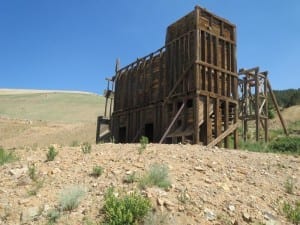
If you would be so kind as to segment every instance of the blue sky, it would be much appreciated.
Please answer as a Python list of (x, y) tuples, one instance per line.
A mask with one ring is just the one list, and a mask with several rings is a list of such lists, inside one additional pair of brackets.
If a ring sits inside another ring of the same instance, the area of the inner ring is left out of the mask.
[(268, 70), (273, 89), (300, 88), (300, 1), (296, 0), (283, 1), (279, 0), (252, 1), (230, 0), (146, 0), (113, 0), (109, 1), (95, 0), (0, 0), (0, 88), (19, 88), (77, 90), (102, 93), (106, 85), (105, 78), (114, 74), (115, 62), (116, 58), (120, 58), (121, 66), (125, 66), (137, 58), (148, 54), (163, 46), (167, 27), (181, 17), (193, 10), (195, 5), (199, 5), (237, 25), (237, 52), (238, 68), (247, 68), (259, 65), (262, 70)]

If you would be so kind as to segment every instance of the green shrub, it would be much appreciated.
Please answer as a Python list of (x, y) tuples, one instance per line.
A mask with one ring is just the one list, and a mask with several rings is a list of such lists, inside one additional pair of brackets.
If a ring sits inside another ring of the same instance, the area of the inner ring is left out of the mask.
[(105, 202), (104, 206), (105, 218), (105, 224), (110, 225), (128, 225), (139, 224), (150, 209), (150, 203), (149, 199), (145, 198), (139, 194), (134, 192), (135, 193), (128, 194), (120, 197), (116, 197), (114, 193), (114, 188), (109, 188), (105, 195)]
[(84, 216), (82, 220), (83, 224), (84, 225), (97, 225), (95, 224), (99, 225), (101, 224), (95, 223), (94, 224), (93, 220), (85, 216), (85, 218)]
[(284, 202), (283, 207), (283, 212), (288, 220), (294, 224), (298, 225), (299, 223), (300, 225), (300, 201), (299, 201), (295, 203), (295, 206), (293, 206), (289, 203), (288, 202)]
[(84, 154), (91, 153), (92, 148), (90, 143), (86, 142), (84, 142), (81, 147), (81, 149)]
[(60, 216), (60, 212), (58, 210), (54, 209), (52, 210), (50, 210), (47, 215), (48, 223), (48, 224), (52, 224), (56, 223)]
[(82, 187), (74, 186), (67, 189), (63, 190), (61, 194), (60, 195), (59, 203), (62, 210), (65, 211), (70, 211), (78, 207), (79, 204), (82, 198), (85, 194), (85, 192)]
[(46, 156), (47, 158), (46, 162), (47, 161), (53, 161), (56, 156), (58, 153), (59, 152), (55, 150), (54, 146), (51, 146), (47, 149), (49, 149)]
[(266, 143), (260, 142), (248, 141), (244, 142), (246, 141), (240, 141), (239, 144), (239, 148), (242, 149), (255, 152), (266, 152), (268, 151), (268, 147)]
[(0, 166), (6, 163), (9, 163), (14, 161), (18, 158), (11, 152), (8, 152), (10, 153), (6, 152), (0, 145)]
[(139, 182), (141, 188), (144, 188), (148, 186), (156, 186), (167, 189), (171, 184), (168, 173), (168, 167), (165, 165), (161, 165), (156, 163), (156, 164), (151, 165), (149, 171), (143, 176)]
[(273, 108), (269, 108), (268, 111), (268, 119), (274, 119), (275, 117), (275, 113)]
[(147, 145), (149, 142), (149, 141), (148, 137), (142, 136), (140, 139), (140, 146), (138, 150), (140, 155), (141, 154), (142, 154), (145, 149), (146, 149)]
[(300, 137), (280, 137), (270, 143), (269, 146), (270, 151), (277, 152), (285, 152), (296, 153), (300, 153)]
[(98, 177), (102, 175), (104, 169), (100, 166), (96, 166), (94, 167), (93, 168), (93, 172), (92, 170), (91, 176)]
[(123, 180), (124, 183), (133, 183), (137, 181), (137, 179), (136, 172), (133, 172), (133, 173), (126, 175), (124, 179)]
[(73, 142), (72, 140), (71, 147), (76, 147), (80, 146), (80, 145), (79, 141), (75, 140)]
[(33, 164), (31, 165), (29, 165), (28, 168), (28, 176), (29, 176), (31, 180), (36, 181), (37, 181), (37, 177), (38, 178), (36, 166)]
[(37, 179), (33, 185), (32, 189), (29, 190), (28, 193), (29, 196), (32, 196), (37, 194), (40, 188), (41, 190), (42, 186), (43, 188), (44, 180), (40, 180), (39, 182)]
[(288, 177), (284, 185), (286, 192), (290, 194), (293, 194), (294, 188), (294, 179), (292, 177)]

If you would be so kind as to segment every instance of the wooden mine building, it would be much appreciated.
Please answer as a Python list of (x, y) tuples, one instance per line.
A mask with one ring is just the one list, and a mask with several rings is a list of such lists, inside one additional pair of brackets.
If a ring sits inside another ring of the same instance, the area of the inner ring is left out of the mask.
[(236, 57), (236, 29), (235, 25), (226, 20), (215, 15), (196, 5), (194, 10), (168, 27), (164, 46), (158, 50), (120, 69), (116, 69), (116, 73), (112, 78), (114, 89), (108, 92), (114, 92), (113, 108), (110, 123), (111, 134), (117, 143), (138, 142), (141, 136), (147, 136), (150, 142), (172, 143), (185, 142), (212, 146), (216, 145), (228, 147), (230, 135), (236, 148), (237, 142), (238, 79)]

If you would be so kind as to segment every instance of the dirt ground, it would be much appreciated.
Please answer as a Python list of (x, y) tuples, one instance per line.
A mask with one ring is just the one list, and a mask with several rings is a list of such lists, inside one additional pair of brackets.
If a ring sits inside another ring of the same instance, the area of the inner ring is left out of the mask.
[[(290, 224), (282, 213), (282, 208), (285, 201), (292, 203), (300, 199), (300, 158), (296, 156), (248, 152), (237, 150), (215, 149), (206, 149), (205, 147), (188, 145), (167, 145), (149, 144), (142, 154), (138, 153), (139, 144), (101, 144), (92, 146), (92, 152), (84, 155), (80, 147), (62, 147), (57, 145), (56, 148), (59, 152), (54, 161), (45, 162), (48, 148), (35, 148), (15, 149), (15, 154), (19, 157), (18, 161), (1, 166), (0, 195), (0, 224), (14, 225), (19, 224), (47, 224), (47, 214), (51, 210), (59, 207), (59, 196), (62, 191), (72, 186), (81, 186), (85, 191), (85, 195), (78, 207), (70, 212), (64, 212), (56, 224), (91, 224), (86, 221), (100, 222), (103, 218), (102, 208), (104, 203), (104, 194), (109, 187), (114, 186), (120, 192), (129, 192), (135, 190), (139, 190), (137, 182), (130, 184), (123, 183), (124, 177), (133, 172), (141, 176), (155, 163), (163, 164), (168, 166), (172, 185), (167, 191), (156, 187), (150, 187), (140, 191), (151, 199), (153, 208), (159, 213), (166, 216), (165, 224), (286, 224)], [(38, 181), (42, 183), (34, 195), (29, 193), (35, 189), (37, 182), (29, 179), (28, 170), (29, 165), (35, 165)], [(93, 167), (98, 165), (104, 168), (104, 172), (98, 179), (90, 176)], [(285, 187), (288, 179), (293, 180), (293, 194), (288, 194)]]

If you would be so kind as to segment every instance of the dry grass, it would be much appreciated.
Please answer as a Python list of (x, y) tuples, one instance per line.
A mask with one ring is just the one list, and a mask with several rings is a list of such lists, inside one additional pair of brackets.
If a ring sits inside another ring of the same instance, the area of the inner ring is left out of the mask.
[(0, 95), (0, 116), (17, 119), (30, 120), (39, 120), (51, 122), (64, 122), (71, 123), (96, 121), (97, 116), (103, 113), (104, 107), (104, 98), (98, 95), (74, 93), (24, 93), (22, 94), (10, 94)]
[(104, 110), (104, 97), (94, 94), (54, 92), (49, 93), (43, 92), (30, 92), (11, 90), (0, 90), (0, 142), (3, 147), (8, 148), (27, 146), (32, 146), (43, 147), (48, 146), (54, 143), (57, 144), (70, 146), (75, 139), (79, 142), (88, 142), (93, 143), (95, 140), (95, 133), (97, 116), (102, 115)]

